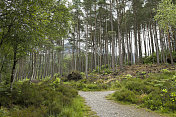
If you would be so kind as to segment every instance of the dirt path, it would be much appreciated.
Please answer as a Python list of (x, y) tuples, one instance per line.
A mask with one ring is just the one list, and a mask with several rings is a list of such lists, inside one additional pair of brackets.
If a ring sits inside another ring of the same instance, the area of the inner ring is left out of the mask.
[(122, 105), (114, 102), (110, 100), (106, 100), (105, 97), (108, 95), (113, 93), (115, 91), (105, 91), (89, 92), (85, 92), (81, 91), (80, 90), (79, 95), (85, 98), (87, 105), (91, 107), (92, 110), (96, 112), (99, 117), (164, 117), (155, 113), (146, 111), (145, 109), (138, 109), (134, 106)]

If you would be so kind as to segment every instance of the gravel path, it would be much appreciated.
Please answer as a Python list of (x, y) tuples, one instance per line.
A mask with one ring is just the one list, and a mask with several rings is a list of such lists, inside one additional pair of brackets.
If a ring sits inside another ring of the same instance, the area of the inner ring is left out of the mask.
[(90, 106), (92, 110), (96, 112), (99, 117), (163, 117), (155, 113), (146, 111), (145, 109), (138, 109), (134, 106), (131, 106), (119, 104), (114, 102), (110, 100), (106, 100), (105, 97), (108, 95), (113, 93), (115, 91), (104, 91), (90, 92), (86, 92), (80, 91), (79, 94), (80, 96), (84, 97), (86, 102), (88, 106)]

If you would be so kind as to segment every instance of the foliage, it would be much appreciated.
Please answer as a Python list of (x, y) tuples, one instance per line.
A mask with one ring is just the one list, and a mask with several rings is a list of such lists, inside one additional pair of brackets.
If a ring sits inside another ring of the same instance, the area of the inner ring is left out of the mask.
[(111, 74), (112, 72), (108, 67), (108, 65), (103, 65), (100, 67), (97, 66), (96, 69), (95, 69), (91, 72), (95, 73), (99, 73), (105, 75)]
[(162, 105), (162, 101), (158, 92), (152, 92), (152, 93), (145, 97), (144, 102), (144, 106), (152, 110), (157, 110), (161, 109)]
[[(3, 87), (4, 89), (0, 91), (1, 96), (0, 99), (0, 105), (4, 107), (9, 108), (10, 106), (10, 112), (6, 115), (10, 116), (14, 116), (14, 117), (18, 115), (22, 117), (32, 116), (36, 117), (41, 116), (56, 116), (60, 114), (66, 106), (72, 105), (73, 104), (73, 100), (77, 95), (78, 94), (76, 90), (67, 85), (61, 85), (59, 82), (59, 78), (58, 78), (52, 82), (47, 83), (46, 81), (42, 83), (39, 84), (41, 85), (33, 84), (28, 84), (30, 83), (26, 81), (24, 82), (17, 82), (14, 84), (14, 88), (11, 93), (9, 90), (8, 92), (8, 88)], [(0, 110), (0, 114), (4, 115), (6, 111)], [(16, 106), (16, 108), (11, 109), (13, 108), (12, 107)]]
[(170, 74), (171, 72), (167, 69), (162, 69), (161, 72), (166, 74)]
[(81, 74), (77, 71), (74, 71), (68, 75), (67, 78), (68, 80), (72, 80), (77, 81), (82, 79), (82, 78)]
[[(154, 54), (150, 56), (143, 57), (142, 60), (144, 64), (148, 64), (157, 63), (157, 58), (156, 53), (152, 53)], [(161, 53), (158, 55), (161, 56)]]
[[(142, 58), (143, 63), (146, 64), (150, 64), (157, 63), (157, 58), (156, 53), (153, 53), (153, 55), (147, 56)], [(170, 63), (170, 57), (169, 59), (170, 55), (169, 52), (167, 50), (164, 52), (165, 54), (168, 58), (167, 59), (167, 63)], [(173, 58), (175, 63), (176, 56), (176, 52), (172, 52)], [(160, 51), (159, 56), (161, 59), (162, 54)], [(160, 61), (161, 63), (161, 60)]]
[(113, 94), (113, 98), (114, 96), (116, 100), (127, 102), (136, 103), (137, 102), (137, 98), (134, 92), (127, 89), (122, 89), (118, 91), (117, 91)]
[(73, 101), (72, 105), (71, 105), (64, 107), (63, 111), (57, 116), (59, 117), (87, 117), (91, 116), (90, 109), (85, 105), (84, 100), (82, 97), (78, 96), (77, 97), (73, 99)]
[(155, 20), (158, 21), (159, 26), (166, 32), (168, 32), (169, 28), (167, 27), (176, 27), (176, 5), (172, 3), (172, 0), (162, 0), (162, 1), (159, 5), (157, 10), (157, 14), (155, 16)]
[[(69, 27), (69, 23), (71, 19), (70, 16), (69, 9), (66, 7), (65, 2), (61, 1), (53, 0), (48, 0), (26, 1), (17, 1), (19, 0), (11, 1), (1, 0), (0, 9), (1, 7), (0, 14), (0, 50), (0, 64), (1, 68), (0, 73), (0, 79), (2, 80), (6, 80), (7, 83), (12, 83), (13, 77), (14, 77), (12, 71), (14, 71), (17, 65), (19, 60), (32, 53), (39, 53), (40, 49), (43, 48), (54, 45), (54, 41), (58, 41), (58, 39), (65, 37), (68, 32)], [(11, 80), (10, 82), (10, 78), (11, 76)]]
[(161, 112), (168, 113), (174, 113), (176, 108), (176, 75), (175, 77), (176, 72), (171, 72), (166, 69), (163, 69), (161, 73), (156, 74), (152, 74), (148, 77), (143, 79), (138, 78), (134, 78), (126, 80), (122, 80), (121, 83), (121, 90), (116, 91), (113, 95), (112, 94), (114, 100), (120, 101), (138, 104), (139, 105), (143, 107), (146, 107), (152, 110), (160, 110)]
[(144, 94), (148, 94), (154, 90), (155, 90), (154, 87), (146, 85), (141, 79), (136, 79), (138, 78), (131, 80), (125, 83), (125, 88), (127, 88), (127, 89), (132, 91), (136, 93), (134, 94), (141, 94), (139, 95)]
[(103, 83), (97, 82), (90, 82), (87, 80), (84, 79), (79, 81), (74, 82), (76, 81), (68, 82), (68, 84), (75, 88), (79, 90), (88, 91), (95, 91), (106, 90), (110, 87), (108, 85)]
[(110, 89), (118, 89), (122, 87), (121, 83), (117, 80), (113, 82), (111, 82), (110, 87)]

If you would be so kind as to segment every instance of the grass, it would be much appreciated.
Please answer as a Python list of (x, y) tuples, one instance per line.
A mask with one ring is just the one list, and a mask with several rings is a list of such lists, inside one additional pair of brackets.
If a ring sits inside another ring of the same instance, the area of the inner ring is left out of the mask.
[(73, 100), (73, 104), (68, 106), (64, 108), (63, 109), (61, 113), (58, 117), (98, 117), (94, 114), (96, 114), (95, 112), (91, 111), (90, 106), (89, 108), (86, 104), (85, 106), (85, 102), (84, 98), (80, 97), (82, 96), (78, 96)]
[(107, 101), (108, 100), (111, 100), (115, 102), (116, 103), (123, 104), (121, 105), (126, 105), (135, 106), (136, 108), (140, 108), (144, 109), (149, 112), (154, 112), (160, 115), (167, 117), (176, 117), (176, 113), (164, 113), (159, 110), (157, 110), (153, 111), (147, 108), (143, 107), (142, 107), (139, 105), (130, 103), (130, 102), (119, 101), (117, 100), (116, 99), (113, 95), (113, 94), (106, 96)]
[(47, 83), (46, 84), (43, 80), (41, 84), (30, 84), (26, 81), (22, 82), (15, 82), (14, 85), (12, 92), (10, 92), (4, 85), (3, 87), (0, 83), (1, 88), (0, 95), (0, 117), (96, 117), (94, 111), (93, 113), (89, 107), (85, 105), (85, 102), (83, 98), (78, 95), (78, 91), (76, 90), (72, 87), (68, 85), (60, 84), (59, 80), (56, 79)]
[(144, 108), (148, 110), (149, 109), (163, 115), (170, 117), (176, 117), (175, 103), (176, 95), (175, 97), (176, 76), (176, 72), (161, 72), (163, 73), (152, 74), (148, 75), (150, 76), (143, 79), (139, 78), (130, 78), (126, 80), (121, 81), (121, 83), (122, 87), (113, 94), (112, 95), (107, 97), (109, 99), (115, 100), (117, 102), (123, 104), (132, 104), (136, 106)]

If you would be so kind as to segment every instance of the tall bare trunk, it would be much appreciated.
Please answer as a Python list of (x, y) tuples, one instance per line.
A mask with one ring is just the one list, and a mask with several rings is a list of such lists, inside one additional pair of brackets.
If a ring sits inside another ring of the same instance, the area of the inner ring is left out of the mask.
[(113, 32), (114, 34), (113, 27), (113, 20), (112, 7), (112, 0), (110, 1), (110, 5), (111, 14), (110, 18), (111, 22), (111, 26), (112, 36), (111, 34), (112, 40), (112, 68), (114, 72), (115, 70), (115, 53), (114, 48), (115, 50), (115, 43), (114, 36)]
[[(120, 21), (121, 23), (120, 18), (120, 11), (121, 10), (117, 9), (117, 14), (118, 20), (117, 21), (118, 27), (117, 25), (118, 29), (118, 38), (119, 44), (118, 42), (119, 52), (119, 58), (120, 70), (124, 69), (123, 68), (123, 64), (122, 51), (121, 41), (122, 39), (120, 27)], [(116, 0), (117, 6), (118, 8), (119, 6), (119, 0)]]
[(16, 66), (17, 62), (17, 47), (15, 46), (13, 50), (13, 55), (14, 53), (13, 58), (13, 64), (11, 73), (10, 86), (11, 91), (12, 91), (14, 79)]
[(86, 31), (86, 58), (85, 71), (86, 77), (88, 80), (88, 23), (87, 21), (86, 28), (87, 28)]
[(170, 36), (169, 27), (167, 32), (168, 34), (168, 38), (169, 50), (170, 56), (171, 64), (174, 65), (172, 53), (172, 49), (171, 45)]

